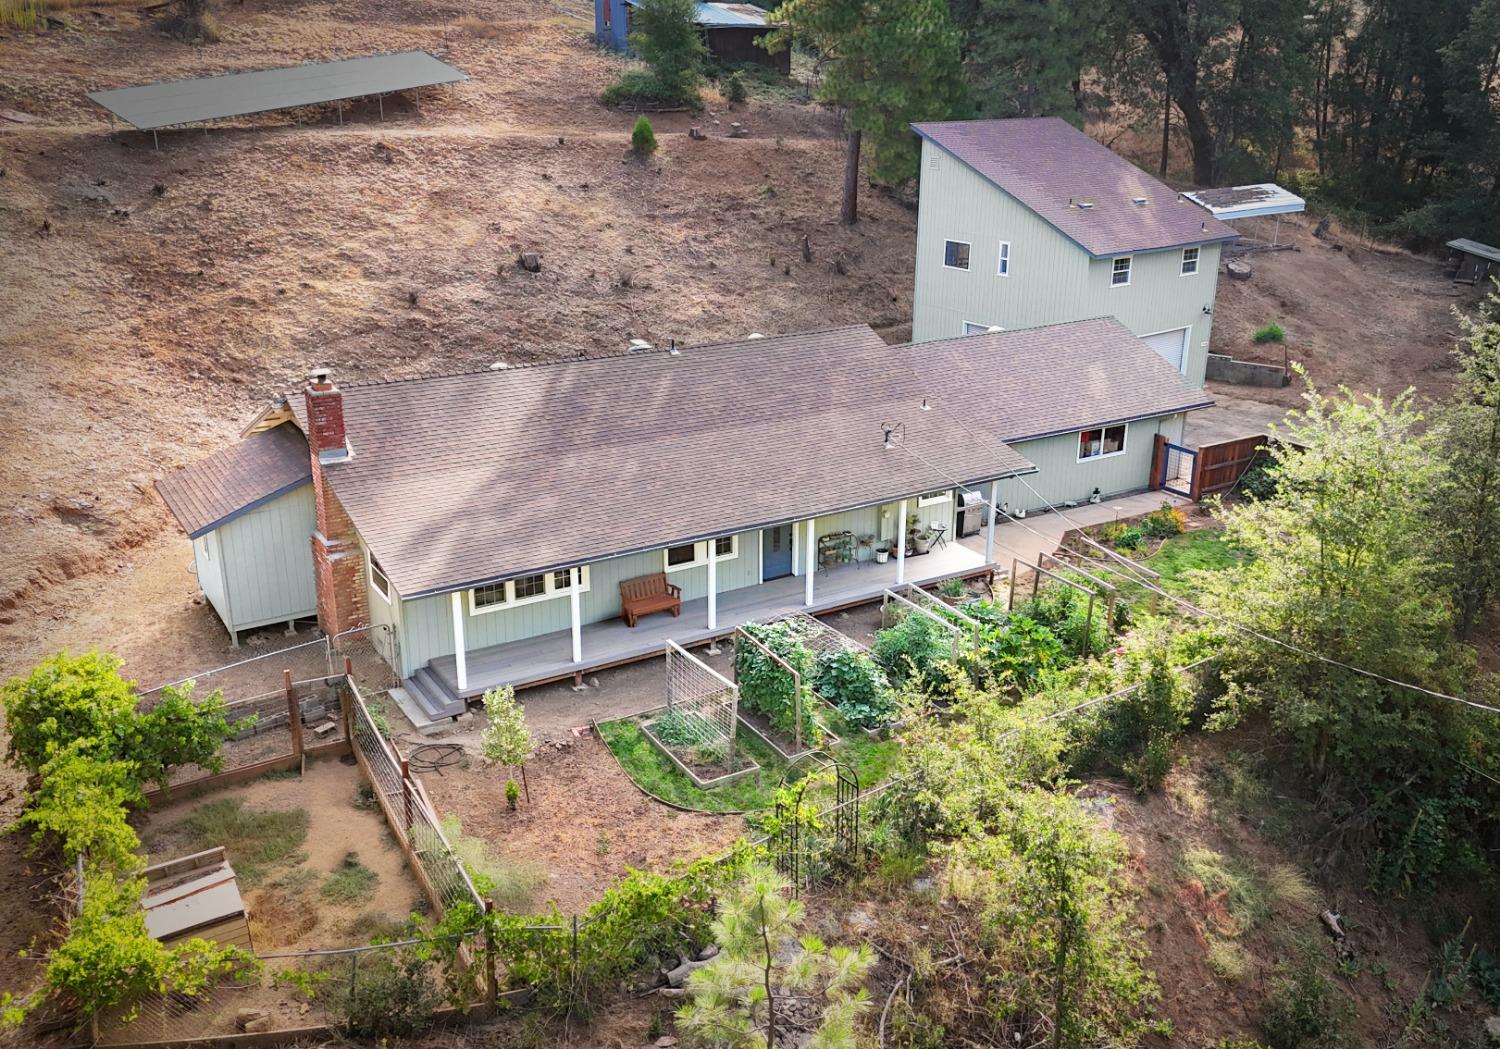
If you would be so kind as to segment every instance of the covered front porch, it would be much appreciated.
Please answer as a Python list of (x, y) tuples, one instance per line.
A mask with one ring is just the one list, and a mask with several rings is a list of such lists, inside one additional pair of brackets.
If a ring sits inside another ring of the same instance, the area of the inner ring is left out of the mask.
[(578, 674), (661, 654), (668, 638), (686, 647), (729, 635), (742, 624), (798, 610), (822, 612), (870, 601), (901, 581), (924, 585), (950, 578), (977, 576), (990, 570), (991, 562), (982, 554), (950, 539), (924, 555), (908, 555), (903, 562), (894, 557), (883, 563), (861, 560), (817, 570), (809, 583), (807, 574), (789, 575), (716, 595), (712, 616), (708, 597), (684, 601), (678, 617), (663, 613), (647, 616), (633, 628), (614, 618), (512, 642), (469, 650), (463, 654), (463, 682), (456, 655), (437, 656), (404, 683), (405, 690), (445, 704), (431, 714), (452, 716), (463, 709), (454, 700), (471, 700), (491, 688), (507, 685), (519, 688), (559, 680)]

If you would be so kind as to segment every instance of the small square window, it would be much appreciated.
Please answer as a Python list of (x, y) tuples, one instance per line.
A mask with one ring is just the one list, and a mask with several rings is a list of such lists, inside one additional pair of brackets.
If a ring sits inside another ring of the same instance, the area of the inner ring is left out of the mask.
[(520, 577), (513, 582), (514, 597), (518, 600), (525, 598), (543, 595), (546, 591), (547, 576), (544, 574)]
[(669, 568), (693, 564), (697, 559), (696, 544), (685, 544), (668, 548), (666, 552), (666, 563)]
[(945, 242), (945, 267), (966, 270), (970, 268), (970, 243), (949, 240)]
[(734, 536), (719, 536), (714, 541), (716, 559), (728, 557), (733, 555), (735, 547)]
[(552, 589), (555, 591), (565, 591), (571, 587), (572, 572), (568, 569), (555, 571), (552, 574)]
[(1180, 275), (1189, 275), (1198, 273), (1200, 249), (1196, 247), (1183, 248)]
[(1128, 256), (1113, 259), (1112, 263), (1111, 286), (1116, 287), (1126, 286), (1130, 285), (1132, 257)]
[(1010, 242), (1002, 241), (1000, 244), (998, 260), (997, 275), (1002, 277), (1010, 275), (1010, 253), (1011, 247)]
[(479, 610), (501, 606), (508, 602), (506, 583), (497, 583), (474, 588), (472, 592), (472, 605), (475, 610)]

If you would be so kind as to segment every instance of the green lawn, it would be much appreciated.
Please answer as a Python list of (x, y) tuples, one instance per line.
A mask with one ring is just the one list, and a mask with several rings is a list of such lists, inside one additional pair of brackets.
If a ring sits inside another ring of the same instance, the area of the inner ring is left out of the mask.
[[(1196, 570), (1219, 571), (1241, 563), (1247, 556), (1228, 542), (1222, 530), (1215, 528), (1203, 528), (1168, 538), (1151, 556), (1141, 559), (1140, 563), (1161, 574), (1161, 587), (1172, 594), (1190, 598), (1193, 588), (1188, 574)], [(1119, 587), (1122, 600), (1134, 608), (1150, 603), (1151, 594), (1140, 584), (1120, 582)], [(1162, 602), (1158, 610), (1170, 613), (1172, 608), (1169, 602)]]
[[(709, 790), (699, 789), (650, 743), (634, 720), (600, 723), (601, 736), (636, 783), (659, 798), (680, 806), (710, 812), (747, 812), (769, 808), (789, 766), (750, 733), (741, 731), (737, 736), (740, 752), (762, 766), (757, 773), (736, 782)], [(898, 754), (898, 742), (872, 740), (847, 723), (835, 712), (825, 709), (818, 714), (831, 731), (842, 739), (832, 754), (854, 767), (863, 790), (891, 776)], [(797, 766), (812, 766), (817, 762), (804, 758)]]

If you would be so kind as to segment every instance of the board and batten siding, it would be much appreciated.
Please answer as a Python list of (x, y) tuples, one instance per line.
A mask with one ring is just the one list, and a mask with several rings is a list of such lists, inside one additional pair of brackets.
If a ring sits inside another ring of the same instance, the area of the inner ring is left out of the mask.
[[(566, 593), (476, 615), (471, 613), (467, 590), (462, 595), (465, 649), (472, 650), (571, 629), (570, 599)], [(454, 655), (454, 644), (451, 595), (441, 595), (400, 601), (390, 617), (400, 631), (400, 675), (404, 678), (436, 657)], [(658, 549), (594, 562), (589, 567), (589, 589), (580, 596), (581, 618), (584, 625), (618, 617), (621, 609), (619, 582), (664, 570), (664, 550)], [(761, 547), (759, 530), (738, 535), (738, 556), (717, 562), (717, 585), (720, 593), (759, 584)], [(669, 581), (682, 587), (684, 602), (707, 596), (707, 566), (703, 565), (669, 572)], [(383, 600), (378, 594), (371, 594), (372, 605)]]
[[(1204, 382), (1220, 256), (1219, 244), (1202, 244), (1197, 274), (1181, 276), (1181, 248), (1133, 255), (1131, 283), (1123, 288), (1110, 286), (1112, 259), (1096, 259), (1008, 193), (930, 141), (923, 140), (913, 306), (913, 342), (963, 336), (965, 322), (1014, 329), (1112, 315), (1139, 337), (1190, 327), (1185, 376), (1194, 387)], [(970, 243), (969, 270), (945, 267), (944, 244), (949, 240)], [(997, 276), (1001, 241), (1010, 242), (1009, 276)]]
[(232, 624), (232, 617), (227, 598), (227, 586), (222, 552), (220, 548), (218, 530), (213, 530), (193, 540), (195, 570), (201, 592), (226, 625)]
[(1046, 503), (1057, 505), (1069, 500), (1083, 504), (1096, 486), (1105, 498), (1148, 488), (1156, 434), (1160, 432), (1175, 441), (1181, 438), (1183, 415), (1177, 414), (1128, 423), (1124, 454), (1078, 462), (1079, 433), (1075, 432), (1028, 441), (1015, 442), (1010, 446), (1038, 467), (1038, 473), (1024, 479), (1000, 480), (1000, 500), (1013, 510), (1024, 509), (1029, 512), (1043, 509)]
[[(232, 632), (316, 615), (316, 587), (310, 540), (317, 524), (312, 485), (306, 484), (226, 523), (204, 538), (213, 538), (212, 553), (217, 555), (222, 572), (222, 605), (213, 603)], [(212, 602), (205, 576), (212, 575), (199, 563), (200, 585)]]

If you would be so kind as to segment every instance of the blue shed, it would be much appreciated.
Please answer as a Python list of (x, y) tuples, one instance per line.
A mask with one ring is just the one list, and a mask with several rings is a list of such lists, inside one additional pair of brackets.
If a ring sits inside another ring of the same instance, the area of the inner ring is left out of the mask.
[[(784, 49), (778, 54), (771, 54), (757, 43), (757, 39), (776, 26), (767, 22), (765, 10), (748, 3), (700, 2), (696, 4), (694, 19), (702, 31), (711, 57), (723, 63), (755, 62), (774, 67), (784, 74), (790, 73), (790, 48)], [(600, 44), (622, 52), (629, 52), (628, 40), (634, 8), (639, 7), (639, 0), (595, 0), (595, 37)]]

